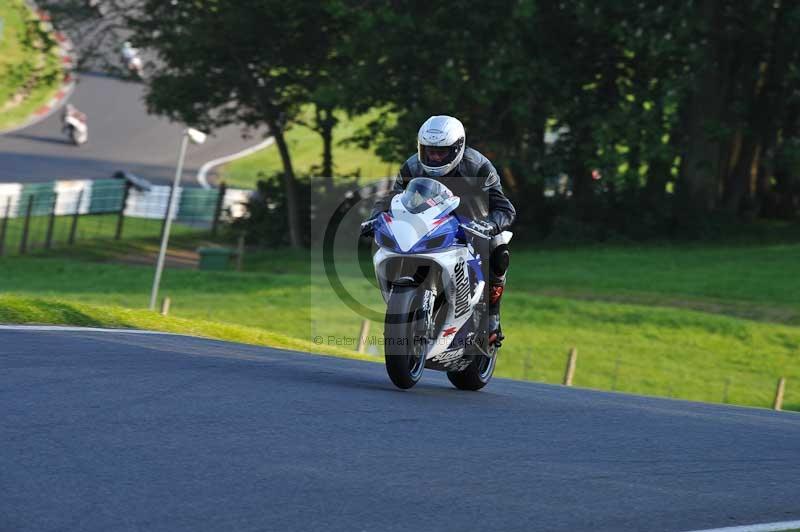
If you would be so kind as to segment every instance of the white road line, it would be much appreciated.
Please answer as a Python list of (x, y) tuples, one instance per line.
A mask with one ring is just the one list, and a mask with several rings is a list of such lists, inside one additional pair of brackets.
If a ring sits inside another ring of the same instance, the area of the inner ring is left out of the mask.
[(162, 335), (183, 336), (196, 337), (191, 335), (175, 333), (134, 329), (114, 328), (80, 327), (70, 326), (57, 326), (35, 325), (0, 325), (0, 331), (6, 330), (23, 331), (40, 331), (45, 332), (49, 331), (64, 332), (96, 332), (119, 333), (132, 334), (155, 335)]
[(204, 164), (199, 170), (196, 178), (198, 182), (204, 189), (208, 189), (212, 188), (207, 179), (207, 175), (210, 170), (215, 167), (249, 155), (267, 147), (274, 143), (274, 137), (269, 137), (257, 145), (247, 148), (234, 154), (215, 159)]
[(800, 520), (789, 521), (738, 526), (688, 531), (691, 532), (776, 532), (800, 529)]

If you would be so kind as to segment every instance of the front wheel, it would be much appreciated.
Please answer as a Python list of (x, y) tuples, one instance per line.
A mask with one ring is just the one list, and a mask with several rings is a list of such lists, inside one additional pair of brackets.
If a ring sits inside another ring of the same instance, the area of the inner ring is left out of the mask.
[(423, 306), (425, 290), (415, 286), (394, 286), (388, 301), (385, 322), (384, 339), (385, 362), (388, 375), (394, 384), (401, 389), (408, 389), (414, 386), (420, 379), (424, 369), (426, 348), (425, 338), (427, 326)]
[(79, 131), (74, 126), (70, 126), (70, 130), (69, 132), (70, 138), (72, 142), (75, 146), (79, 146), (86, 142), (87, 136)]
[(490, 349), (491, 358), (481, 354), (477, 354), (472, 362), (464, 370), (456, 372), (447, 372), (447, 376), (451, 383), (457, 388), (461, 390), (476, 391), (481, 389), (491, 380), (496, 364), (498, 353), (497, 347), (493, 345)]

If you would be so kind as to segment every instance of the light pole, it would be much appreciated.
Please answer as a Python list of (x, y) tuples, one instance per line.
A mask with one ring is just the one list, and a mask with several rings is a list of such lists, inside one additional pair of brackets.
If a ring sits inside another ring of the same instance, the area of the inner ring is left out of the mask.
[(195, 129), (187, 128), (183, 133), (178, 158), (176, 171), (168, 202), (166, 218), (152, 287), (149, 308), (155, 311), (161, 277), (163, 269), (168, 242), (172, 219), (175, 211), (175, 200), (177, 196), (177, 192), (183, 171), (184, 161), (188, 144), (190, 140), (195, 144), (202, 144), (206, 139), (206, 134)]

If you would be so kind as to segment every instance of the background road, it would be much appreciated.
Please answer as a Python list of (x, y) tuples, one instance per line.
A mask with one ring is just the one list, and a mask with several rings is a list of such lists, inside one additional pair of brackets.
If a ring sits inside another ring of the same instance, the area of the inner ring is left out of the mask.
[(379, 365), (178, 336), (123, 333), (0, 330), (0, 530), (99, 530), (348, 530), (686, 530), (800, 518), (800, 415), (684, 402), (500, 380), (478, 393), (456, 392), (439, 373), (427, 372), (420, 385), (408, 393), (395, 390)]
[[(97, 74), (84, 73), (70, 101), (89, 116), (89, 143), (80, 147), (73, 146), (61, 132), (60, 112), (55, 113), (42, 122), (19, 131), (0, 136), (0, 182), (40, 182), (61, 179), (86, 179), (109, 178), (116, 170), (126, 170), (151, 180), (162, 182), (171, 180), (174, 174), (182, 126), (163, 119), (147, 115), (143, 100), (144, 88), (142, 84)], [(240, 151), (261, 141), (263, 135), (243, 140), (240, 127), (228, 127), (217, 131), (203, 146), (189, 146), (183, 180), (188, 183), (196, 183), (195, 176), (200, 166), (213, 159)]]

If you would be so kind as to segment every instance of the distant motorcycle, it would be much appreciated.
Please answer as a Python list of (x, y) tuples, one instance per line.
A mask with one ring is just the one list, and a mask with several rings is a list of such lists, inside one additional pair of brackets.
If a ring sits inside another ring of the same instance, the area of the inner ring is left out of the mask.
[(143, 68), (143, 63), (138, 50), (132, 46), (130, 42), (124, 42), (121, 53), (122, 55), (122, 60), (131, 76), (137, 77), (141, 77)]
[(88, 127), (86, 115), (78, 110), (73, 105), (68, 104), (65, 108), (62, 118), (62, 130), (70, 139), (73, 144), (77, 146), (85, 144), (88, 140)]

